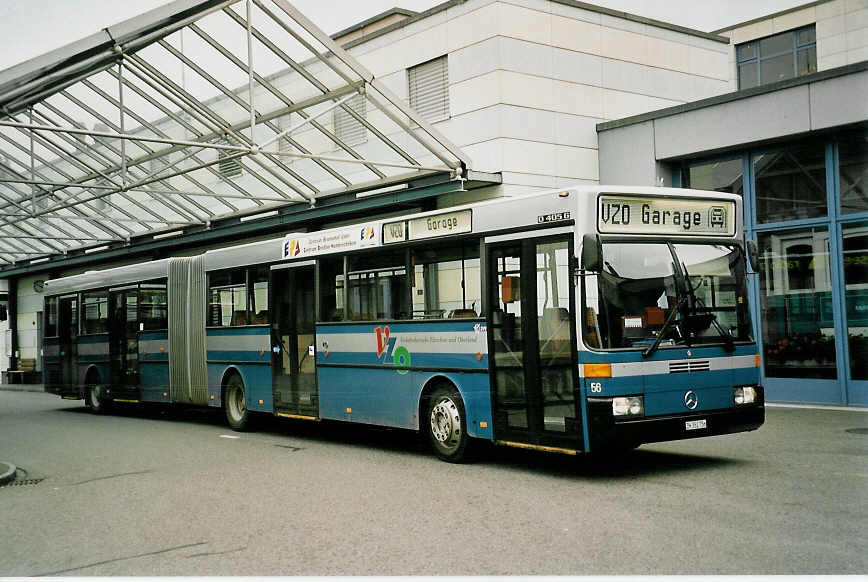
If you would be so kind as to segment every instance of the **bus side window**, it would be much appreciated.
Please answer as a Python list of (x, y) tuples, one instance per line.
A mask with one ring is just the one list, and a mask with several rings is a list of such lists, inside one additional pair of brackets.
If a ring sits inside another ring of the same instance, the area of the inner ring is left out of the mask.
[(108, 295), (107, 291), (96, 291), (83, 294), (83, 334), (96, 334), (108, 332)]
[(480, 317), (481, 308), (481, 287), (479, 249), (478, 244), (464, 244), (466, 245), (435, 248), (424, 248), (413, 251), (411, 263), (413, 267), (411, 288), (413, 319), (448, 318), (452, 319)]
[(168, 324), (167, 293), (165, 285), (149, 284), (141, 286), (139, 293), (139, 306), (141, 317), (142, 329), (146, 331), (159, 330), (163, 330), (168, 328)]
[(321, 259), (319, 263), (320, 293), (320, 311), (318, 320), (325, 322), (338, 322), (344, 320), (344, 288), (343, 257), (338, 257)]
[(251, 324), (266, 324), (270, 322), (269, 315), (268, 292), (268, 268), (264, 266), (249, 268), (249, 300)]
[(351, 256), (348, 265), (347, 283), (348, 287), (348, 309), (351, 320), (360, 321), (407, 319), (409, 315), (407, 304), (408, 295), (407, 272), (403, 251), (392, 252), (366, 256)]
[(248, 294), (246, 288), (246, 269), (235, 269), (213, 273), (209, 276), (209, 302), (208, 325), (222, 327), (247, 325)]

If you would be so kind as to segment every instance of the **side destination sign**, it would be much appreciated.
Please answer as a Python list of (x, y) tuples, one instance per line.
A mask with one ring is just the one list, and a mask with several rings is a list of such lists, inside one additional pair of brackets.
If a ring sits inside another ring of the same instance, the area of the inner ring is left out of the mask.
[[(429, 216), (403, 221), (384, 223), (384, 243), (400, 242), (406, 240), (417, 240), (451, 235), (472, 232), (472, 210), (468, 209), (460, 211)], [(405, 236), (405, 223), (407, 227)]]
[(380, 246), (380, 228), (378, 223), (369, 223), (352, 227), (300, 234), (289, 234), (283, 240), (282, 255), (284, 259), (289, 259)]
[(729, 200), (688, 198), (660, 198), (614, 195), (601, 195), (598, 200), (597, 226), (600, 233), (619, 234), (711, 235), (730, 236), (735, 235), (735, 203)]

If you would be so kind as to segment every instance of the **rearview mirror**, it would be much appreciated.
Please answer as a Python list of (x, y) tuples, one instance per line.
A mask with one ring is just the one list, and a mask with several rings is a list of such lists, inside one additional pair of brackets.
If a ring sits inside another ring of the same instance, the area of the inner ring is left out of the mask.
[(598, 272), (602, 271), (602, 246), (599, 236), (594, 234), (587, 234), (583, 235), (581, 262), (582, 269), (593, 272)]

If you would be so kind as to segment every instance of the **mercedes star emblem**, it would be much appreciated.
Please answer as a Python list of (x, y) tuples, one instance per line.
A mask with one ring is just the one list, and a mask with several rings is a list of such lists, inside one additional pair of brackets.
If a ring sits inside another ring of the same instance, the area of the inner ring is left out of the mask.
[(684, 396), (684, 400), (685, 406), (689, 409), (693, 410), (697, 408), (698, 404), (698, 397), (694, 391), (690, 390), (690, 391), (686, 392)]

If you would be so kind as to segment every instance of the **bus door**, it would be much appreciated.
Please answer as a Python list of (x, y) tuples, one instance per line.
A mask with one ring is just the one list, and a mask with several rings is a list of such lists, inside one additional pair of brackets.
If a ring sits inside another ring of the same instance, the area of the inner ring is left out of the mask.
[(582, 449), (581, 415), (577, 405), (575, 314), (575, 293), (570, 272), (570, 258), (573, 254), (571, 237), (535, 238), (488, 245), (489, 329), (492, 385), (494, 400), (495, 439), (499, 440), (578, 450)]
[(139, 381), (138, 366), (138, 289), (134, 287), (120, 290), (111, 290), (109, 294), (110, 316), (109, 328), (110, 372), (110, 383), (116, 396), (122, 398), (126, 397), (137, 398)]
[(59, 299), (58, 314), (58, 325), (60, 368), (60, 384), (64, 386), (74, 386), (78, 385), (77, 369), (78, 303), (78, 297), (63, 297)]
[(318, 417), (318, 400), (314, 352), (315, 338), (315, 264), (311, 261), (299, 264), (281, 265), (271, 271), (272, 304), (274, 308), (271, 334), (272, 346), (273, 391), (275, 410), (278, 414), (307, 417)]

